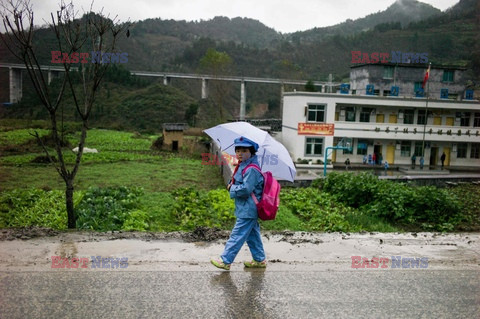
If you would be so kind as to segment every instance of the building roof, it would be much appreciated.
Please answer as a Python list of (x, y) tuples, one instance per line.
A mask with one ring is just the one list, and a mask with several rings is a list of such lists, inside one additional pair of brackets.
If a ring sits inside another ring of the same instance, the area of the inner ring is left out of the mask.
[(183, 131), (187, 129), (188, 129), (188, 127), (187, 123), (164, 123), (163, 126), (163, 130), (168, 131)]
[[(356, 103), (355, 100), (362, 102), (365, 104), (374, 103), (370, 105), (379, 105), (384, 104), (401, 106), (410, 105), (414, 107), (421, 104), (424, 105), (427, 99), (424, 97), (416, 98), (418, 97), (402, 96), (383, 96), (369, 95), (351, 94), (329, 93), (298, 91), (296, 92), (284, 92), (283, 96), (298, 96), (311, 97), (337, 99), (337, 103), (342, 103), (342, 101), (347, 101), (344, 103)], [(451, 109), (452, 107), (463, 108), (480, 107), (479, 100), (474, 99), (472, 100), (461, 99), (463, 100), (440, 99), (430, 97), (428, 100), (429, 102), (429, 107), (446, 108)]]
[[(418, 68), (424, 69), (428, 68), (428, 64), (410, 63), (389, 63), (391, 62), (384, 63), (378, 62), (380, 63), (365, 63), (355, 64), (350, 67), (351, 69), (363, 67), (368, 66), (397, 66), (401, 67)], [(460, 70), (464, 71), (468, 69), (467, 68), (463, 66), (455, 65), (438, 65), (432, 64), (430, 69), (439, 69), (456, 70)]]

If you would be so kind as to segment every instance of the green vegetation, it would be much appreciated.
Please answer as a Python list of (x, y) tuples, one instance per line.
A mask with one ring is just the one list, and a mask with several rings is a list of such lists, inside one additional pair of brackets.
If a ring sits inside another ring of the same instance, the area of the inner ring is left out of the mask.
[[(0, 192), (0, 228), (13, 227), (36, 226), (43, 226), (55, 229), (63, 230), (67, 228), (67, 215), (65, 205), (65, 196), (64, 192), (58, 190), (50, 191), (44, 191), (40, 189), (18, 189), (16, 190)], [(74, 195), (74, 203), (77, 205), (82, 196), (82, 192), (76, 192)]]
[(146, 213), (135, 210), (139, 202), (139, 196), (143, 195), (143, 190), (137, 187), (133, 188), (128, 188), (123, 186), (115, 188), (92, 188), (88, 189), (81, 201), (76, 207), (75, 211), (77, 215), (77, 229), (88, 229), (101, 231), (126, 229), (129, 230), (144, 230), (149, 226), (143, 218), (147, 218)]
[[(85, 162), (80, 169), (74, 197), (78, 228), (100, 231), (115, 230), (160, 231), (192, 230), (200, 226), (230, 229), (234, 222), (234, 203), (229, 196), (218, 173), (218, 167), (201, 164), (201, 155), (182, 152), (176, 154), (152, 150), (151, 146), (158, 136), (98, 129), (91, 129), (87, 138), (87, 147), (98, 149), (99, 153), (85, 154)], [(281, 193), (281, 205), (276, 220), (261, 222), (262, 229), (269, 230), (320, 231), (378, 231), (435, 230), (444, 231), (477, 229), (480, 224), (480, 188), (476, 185), (462, 185), (452, 188), (417, 187), (410, 185), (379, 180), (371, 174), (330, 173), (327, 178), (314, 181), (312, 188), (284, 188)], [(66, 230), (66, 216), (64, 187), (63, 182), (49, 163), (29, 163), (28, 158), (41, 154), (32, 141), (31, 129), (26, 129), (18, 121), (16, 130), (0, 130), (0, 151), (7, 149), (16, 154), (3, 156), (0, 161), (0, 177), (2, 181), (0, 195), (0, 227), (18, 227), (35, 225)], [(40, 134), (47, 137), (48, 131), (40, 129), (42, 123), (36, 123)], [(66, 138), (72, 142), (77, 137), (73, 134), (67, 134)]]
[(317, 182), (322, 190), (334, 196), (335, 200), (357, 209), (364, 215), (382, 219), (401, 226), (416, 227), (427, 230), (452, 230), (462, 222), (467, 220), (471, 214), (475, 214), (475, 210), (467, 211), (464, 206), (471, 204), (462, 202), (455, 192), (430, 186), (423, 186), (419, 187), (385, 180), (380, 180), (370, 173), (353, 174), (343, 173), (331, 173), (326, 180)]

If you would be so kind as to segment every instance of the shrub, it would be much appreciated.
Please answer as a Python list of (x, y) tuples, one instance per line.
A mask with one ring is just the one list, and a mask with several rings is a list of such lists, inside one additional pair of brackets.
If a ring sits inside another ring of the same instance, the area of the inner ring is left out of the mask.
[(130, 212), (127, 216), (127, 217), (122, 226), (123, 231), (124, 230), (131, 231), (145, 231), (149, 229), (149, 222), (148, 224), (149, 217), (147, 213), (141, 210), (135, 210)]
[(234, 202), (230, 198), (228, 192), (222, 189), (214, 190), (207, 192), (195, 189), (191, 188), (180, 188), (172, 192), (175, 199), (175, 203), (173, 210), (175, 216), (183, 230), (192, 230), (199, 226), (227, 228), (233, 225), (235, 219), (234, 212)]
[(372, 174), (367, 172), (361, 173), (357, 175), (348, 173), (341, 173), (333, 172), (329, 174), (323, 184), (323, 190), (331, 194), (335, 195), (343, 202), (349, 206), (357, 208), (370, 202), (375, 196), (377, 194), (378, 178)]
[(138, 187), (112, 187), (104, 188), (92, 187), (87, 190), (82, 200), (76, 209), (77, 221), (77, 228), (82, 229), (90, 229), (99, 231), (116, 230), (121, 230), (125, 222), (129, 227), (133, 227), (133, 220), (130, 214), (138, 208), (139, 202), (139, 196), (143, 194), (143, 189)]
[(281, 196), (281, 203), (291, 210), (293, 214), (298, 215), (303, 222), (305, 230), (324, 231), (350, 231), (351, 227), (345, 219), (345, 215), (349, 213), (353, 213), (353, 209), (337, 201), (336, 198), (329, 194), (321, 191), (315, 188), (310, 187), (301, 189), (293, 189), (282, 191)]
[(450, 230), (464, 219), (460, 202), (456, 196), (446, 190), (430, 186), (421, 186), (417, 187), (385, 180), (379, 180), (370, 173), (355, 174), (347, 173), (330, 173), (323, 183), (315, 183), (321, 185), (323, 190), (333, 195), (340, 201), (351, 207), (358, 208), (365, 214), (383, 218), (389, 221), (419, 225), (427, 229)]
[[(41, 226), (56, 229), (67, 229), (67, 216), (65, 202), (65, 196), (64, 192), (58, 190), (50, 191), (44, 191), (40, 189), (17, 189), (19, 190), (6, 191), (0, 193), (0, 228), (11, 227)], [(76, 193), (74, 199), (78, 203), (78, 193)]]

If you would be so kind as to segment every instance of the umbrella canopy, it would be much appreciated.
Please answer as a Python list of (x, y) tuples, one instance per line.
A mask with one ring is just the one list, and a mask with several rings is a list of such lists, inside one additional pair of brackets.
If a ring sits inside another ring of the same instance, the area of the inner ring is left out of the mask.
[(246, 122), (233, 122), (231, 123), (221, 124), (203, 131), (212, 138), (215, 143), (219, 146), (222, 151), (235, 156), (234, 140), (241, 136), (245, 137), (253, 141), (259, 145), (257, 153), (258, 160), (262, 171), (270, 171), (275, 178), (284, 179), (293, 182), (296, 174), (296, 169), (292, 160), (286, 148), (265, 131), (258, 128)]

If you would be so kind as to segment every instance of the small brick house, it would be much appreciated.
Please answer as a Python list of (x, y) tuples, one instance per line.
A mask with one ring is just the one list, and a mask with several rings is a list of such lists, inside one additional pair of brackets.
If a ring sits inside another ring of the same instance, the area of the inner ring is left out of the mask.
[(181, 149), (183, 145), (183, 136), (184, 132), (189, 126), (185, 123), (163, 123), (163, 144), (162, 149), (172, 151), (177, 151)]

